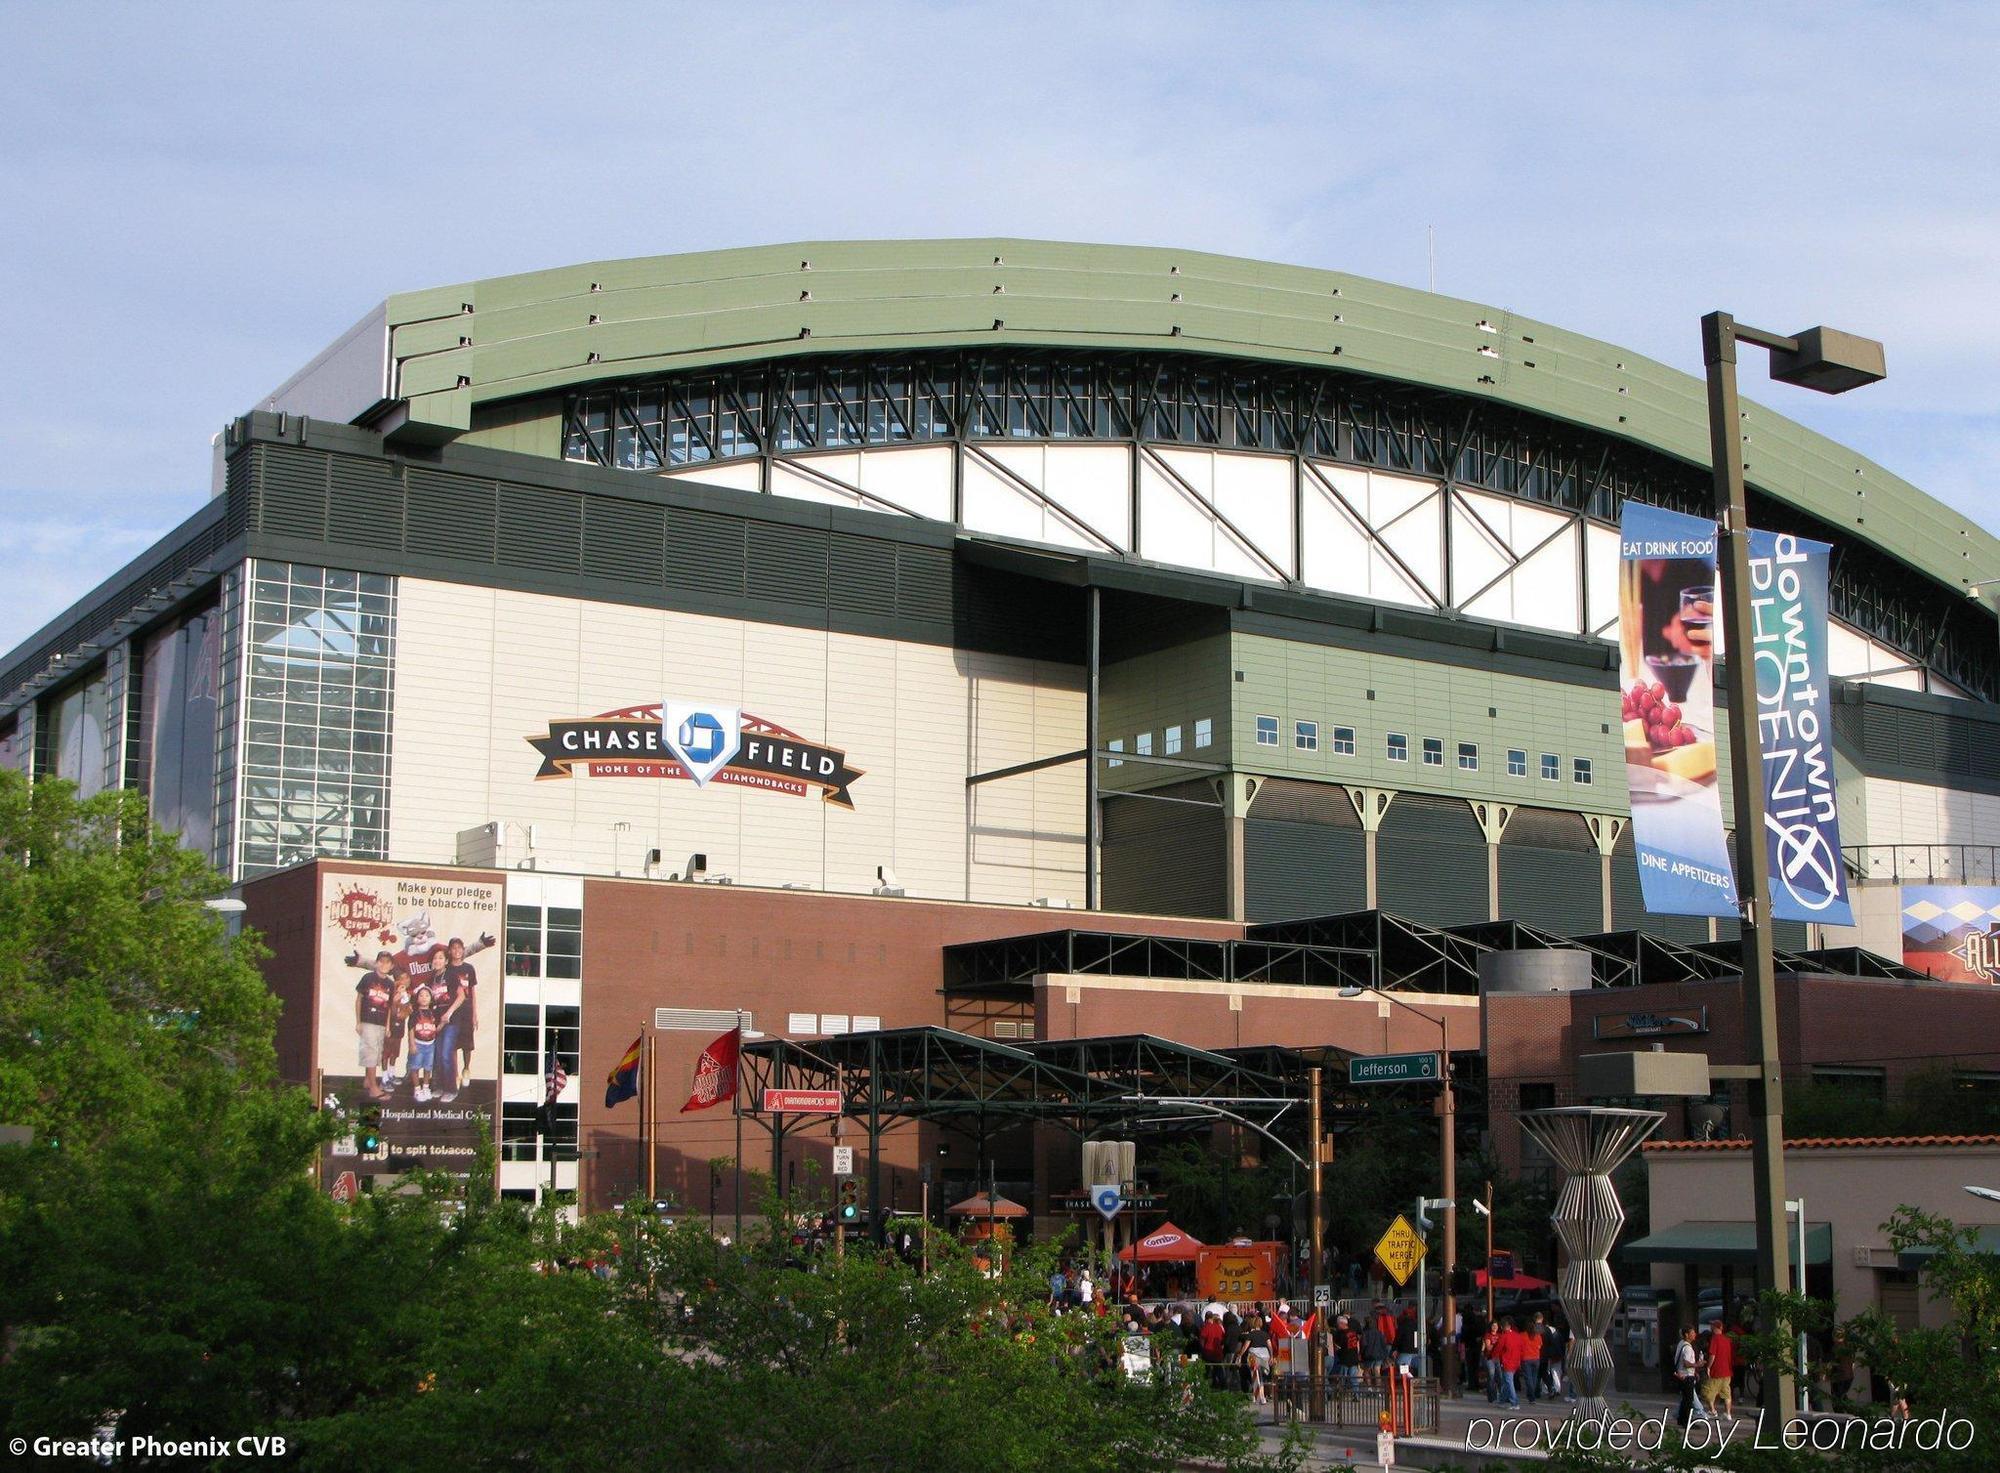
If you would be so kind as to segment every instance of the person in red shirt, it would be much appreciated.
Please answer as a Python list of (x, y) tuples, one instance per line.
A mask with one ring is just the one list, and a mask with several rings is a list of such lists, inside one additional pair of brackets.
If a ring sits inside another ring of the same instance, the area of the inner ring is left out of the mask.
[(1733, 1344), (1722, 1321), (1718, 1318), (1709, 1337), (1707, 1353), (1707, 1374), (1699, 1389), (1699, 1395), (1710, 1416), (1726, 1415), (1733, 1418), (1732, 1378), (1733, 1374)]
[(1541, 1366), (1543, 1351), (1543, 1319), (1539, 1312), (1521, 1333), (1522, 1351), (1521, 1372), (1518, 1389), (1524, 1392), (1529, 1405), (1537, 1404), (1541, 1394)]
[(1205, 1315), (1199, 1330), (1197, 1340), (1200, 1357), (1209, 1369), (1211, 1384), (1220, 1390), (1222, 1383), (1222, 1367), (1224, 1352), (1225, 1332), (1219, 1315)]
[(1496, 1342), (1496, 1358), (1500, 1371), (1499, 1404), (1519, 1410), (1521, 1404), (1516, 1389), (1516, 1378), (1522, 1366), (1526, 1348), (1525, 1339), (1515, 1327), (1511, 1318), (1504, 1321)]

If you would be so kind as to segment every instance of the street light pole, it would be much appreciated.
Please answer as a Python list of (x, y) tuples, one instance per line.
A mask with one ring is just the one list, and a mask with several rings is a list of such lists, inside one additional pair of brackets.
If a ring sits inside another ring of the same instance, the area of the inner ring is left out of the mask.
[[(1441, 1014), (1435, 1017), (1395, 998), (1392, 994), (1375, 987), (1350, 987), (1339, 989), (1342, 997), (1356, 997), (1369, 992), (1440, 1029), (1439, 1065), (1442, 1090), (1437, 1106), (1441, 1124), (1441, 1180), (1440, 1199), (1443, 1204), (1442, 1346), (1438, 1347), (1442, 1379), (1446, 1386), (1455, 1385), (1458, 1372), (1457, 1341), (1453, 1329), (1457, 1311), (1451, 1280), (1457, 1257), (1456, 1185), (1455, 1181), (1456, 1131), (1455, 1093), (1451, 1081), (1451, 1061), (1446, 1018)], [(1428, 1333), (1428, 1323), (1419, 1326), (1420, 1338)], [(1420, 1266), (1420, 1299), (1423, 1285)]]
[[(1741, 925), (1740, 942), (1744, 1012), (1754, 1074), (1749, 1083), (1758, 1272), (1766, 1288), (1783, 1290), (1790, 1282), (1785, 1226), (1781, 1066), (1772, 942), (1767, 918), (1770, 896), (1761, 750), (1755, 731), (1758, 706), (1748, 524), (1736, 362), (1739, 341), (1771, 349), (1773, 378), (1834, 394), (1884, 377), (1881, 344), (1818, 327), (1791, 338), (1742, 325), (1719, 310), (1702, 317), (1702, 333), (1707, 392), (1727, 660), (1726, 681)], [(1796, 1387), (1788, 1369), (1778, 1366), (1775, 1390), (1781, 1425), (1796, 1413)]]
[[(1324, 1257), (1322, 1143), (1322, 1069), (1316, 1065), (1307, 1069), (1309, 1177), (1311, 1222), (1310, 1236), (1311, 1285), (1315, 1288), (1326, 1281)], [(1309, 1342), (1309, 1418), (1315, 1422), (1324, 1422), (1326, 1409), (1325, 1364), (1324, 1354), (1326, 1317), (1333, 1307), (1329, 1304), (1323, 1308), (1314, 1306), (1315, 1330)]]

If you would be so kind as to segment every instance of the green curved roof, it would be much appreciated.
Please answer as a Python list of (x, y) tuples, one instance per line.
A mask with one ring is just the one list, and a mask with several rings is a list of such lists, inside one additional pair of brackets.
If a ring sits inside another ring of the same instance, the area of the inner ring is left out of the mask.
[[(814, 242), (584, 264), (393, 296), (385, 303), (391, 399), (404, 401), (404, 421), (448, 434), (468, 427), (473, 406), (636, 375), (803, 353), (992, 345), (1174, 349), (1347, 369), (1504, 403), (1633, 441), (1698, 465), (1709, 461), (1703, 381), (1618, 347), (1488, 306), (1339, 273), (1179, 250), (1000, 239)], [(1755, 404), (1745, 404), (1746, 466), (1751, 483), (1957, 587), (2000, 573), (2000, 540), (1861, 455)]]

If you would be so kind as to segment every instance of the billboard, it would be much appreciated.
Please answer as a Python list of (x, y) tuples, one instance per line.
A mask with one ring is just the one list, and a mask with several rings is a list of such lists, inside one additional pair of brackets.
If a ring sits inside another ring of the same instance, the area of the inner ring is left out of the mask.
[(336, 1094), (353, 1119), (371, 1107), (379, 1112), (381, 1150), (363, 1156), (352, 1138), (335, 1142), (323, 1166), (328, 1183), (349, 1172), (366, 1175), (422, 1168), (468, 1172), (481, 1137), (492, 1139), (499, 1078), (502, 885), (392, 873), (323, 873), (319, 911), (317, 1042), (321, 1095)]
[(1757, 736), (1762, 760), (1766, 839), (1773, 915), (1780, 919), (1848, 925), (1853, 923), (1840, 851), (1828, 671), (1828, 600), (1829, 544), (1752, 529), (1749, 534), (1750, 603), (1757, 696)]
[(1985, 886), (1932, 886), (1904, 885), (1902, 891), (1903, 964), (1939, 980), (1991, 985), (2000, 982), (2000, 888)]
[(1628, 501), (1621, 516), (1620, 611), (1620, 687), (1625, 765), (1645, 908), (1651, 913), (1736, 917), (1736, 891), (1723, 827), (1717, 773), (1712, 631), (1716, 609), (1716, 526), (1710, 521)]

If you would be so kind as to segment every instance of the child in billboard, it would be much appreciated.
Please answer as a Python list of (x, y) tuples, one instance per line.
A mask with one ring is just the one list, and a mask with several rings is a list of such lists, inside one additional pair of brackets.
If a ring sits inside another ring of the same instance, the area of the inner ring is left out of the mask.
[(412, 998), (409, 1021), (410, 1048), (409, 1055), (409, 1077), (412, 1082), (414, 1098), (418, 1103), (428, 1103), (432, 1098), (431, 1087), (439, 1027), (438, 1012), (431, 988), (419, 985)]
[(411, 981), (408, 968), (401, 965), (392, 965), (393, 992), (379, 1080), (381, 1089), (391, 1094), (403, 1084), (408, 1068), (397, 1067), (403, 1056), (411, 1007)]
[(463, 1080), (469, 1076), (476, 1037), (477, 1007), (477, 978), (475, 970), (468, 960), (469, 951), (461, 937), (452, 937), (448, 944), (446, 961), (440, 972), (450, 1000), (450, 1058), (438, 1065), (445, 1074), (445, 1102), (455, 1097)]

